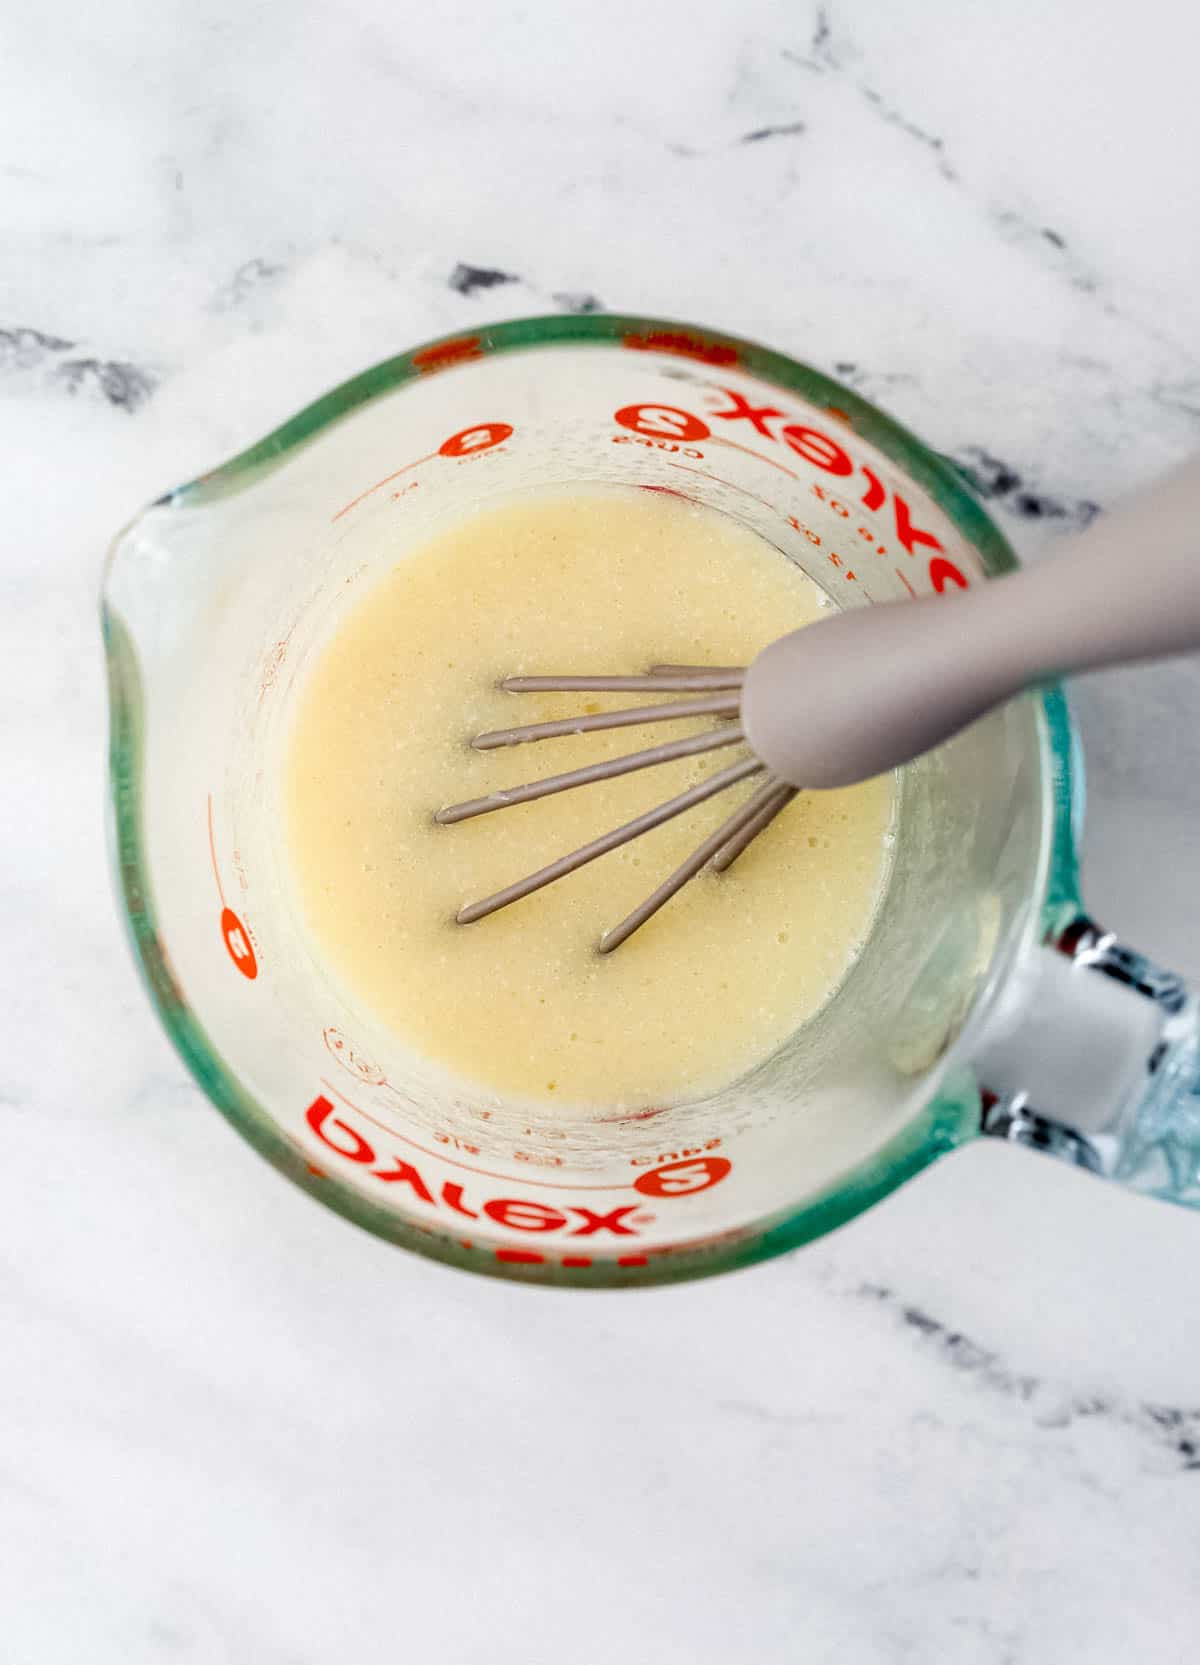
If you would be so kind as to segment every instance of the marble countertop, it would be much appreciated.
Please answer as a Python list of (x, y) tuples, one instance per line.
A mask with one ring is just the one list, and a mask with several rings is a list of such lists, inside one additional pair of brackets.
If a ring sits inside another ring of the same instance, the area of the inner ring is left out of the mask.
[[(323, 1212), (272, 1173), (203, 1101), (153, 1019), (118, 928), (103, 843), (105, 698), (94, 600), (105, 540), (143, 501), (217, 461), (347, 374), (431, 334), (508, 315), (595, 306), (696, 319), (766, 340), (837, 373), (975, 470), (994, 514), (1029, 555), (1200, 442), (1200, 108), (1193, 93), (1200, 24), (1180, 0), (1145, 0), (1134, 15), (1073, 0), (985, 7), (940, 0), (559, 5), (220, 4), (76, 6), (41, 0), (0, 62), (0, 426), (5, 534), (0, 560), (0, 719), (5, 773), (0, 958), (0, 1625), (4, 1665), (308, 1665), (639, 1660), (661, 1665), (1024, 1665), (1181, 1660), (1200, 1620), (1200, 1221), (1012, 1148), (962, 1152), (820, 1245), (751, 1272), (665, 1292), (570, 1297), (478, 1281), (402, 1255)], [(1092, 777), (1087, 879), (1094, 912), (1169, 964), (1200, 974), (1200, 667), (1195, 662), (1099, 678), (1077, 695)]]

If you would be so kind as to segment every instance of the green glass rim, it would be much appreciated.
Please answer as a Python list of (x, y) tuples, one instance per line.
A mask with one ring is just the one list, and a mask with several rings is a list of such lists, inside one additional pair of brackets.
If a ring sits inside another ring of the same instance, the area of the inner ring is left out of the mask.
[[(130, 940), (146, 989), (172, 1042), (203, 1092), (252, 1147), (309, 1194), (368, 1232), (441, 1263), (512, 1282), (594, 1288), (642, 1287), (685, 1281), (748, 1266), (800, 1246), (850, 1220), (979, 1131), (979, 1094), (970, 1071), (951, 1055), (937, 1088), (920, 1112), (882, 1146), (818, 1193), (726, 1237), (649, 1252), (642, 1267), (597, 1260), (587, 1269), (498, 1261), (484, 1248), (467, 1249), (452, 1237), (398, 1217), (330, 1175), (314, 1176), (307, 1151), (290, 1139), (226, 1064), (178, 985), (158, 929), (144, 825), (144, 691), (134, 643), (116, 610), (103, 598), (101, 612), (109, 687), (109, 843)], [(574, 345), (633, 347), (724, 368), (735, 368), (842, 417), (925, 489), (978, 554), (991, 577), (1013, 570), (1017, 559), (956, 466), (861, 396), (822, 372), (754, 342), (684, 322), (610, 314), (523, 318), (435, 339), (381, 362), (329, 391), (232, 459), (157, 499), (156, 507), (212, 504), (246, 488), (355, 410), (432, 373), (452, 373), (489, 355)], [(1079, 914), (1077, 839), (1083, 804), (1083, 777), (1078, 741), (1061, 688), (1053, 684), (1039, 694), (1043, 748), (1050, 774), (1049, 853), (1038, 927), (1044, 937), (1057, 934)], [(113, 541), (106, 565), (106, 577), (128, 528)]]

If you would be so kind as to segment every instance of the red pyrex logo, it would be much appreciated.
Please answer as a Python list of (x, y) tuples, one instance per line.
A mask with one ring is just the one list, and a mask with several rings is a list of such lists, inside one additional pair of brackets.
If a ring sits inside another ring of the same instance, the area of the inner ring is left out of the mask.
[[(866, 488), (858, 497), (862, 507), (874, 515), (884, 510), (890, 500), (895, 537), (908, 556), (916, 558), (918, 551), (931, 551), (927, 573), (931, 587), (940, 594), (949, 584), (966, 589), (969, 580), (945, 554), (940, 538), (915, 523), (909, 502), (896, 490), (888, 491), (875, 471), (863, 463), (857, 464), (839, 440), (806, 422), (790, 421), (782, 410), (771, 405), (754, 405), (738, 391), (723, 386), (718, 392), (729, 404), (708, 414), (713, 422), (746, 423), (757, 435), (786, 448), (813, 467), (848, 482), (860, 474)], [(699, 442), (709, 439), (722, 440), (704, 419), (679, 408), (650, 402), (622, 407), (613, 418), (622, 427), (644, 435), (668, 440)], [(813, 492), (840, 514), (849, 512), (814, 483)]]
[(372, 1144), (344, 1120), (334, 1115), (334, 1105), (322, 1094), (315, 1098), (305, 1114), (309, 1126), (326, 1147), (348, 1161), (364, 1167), (380, 1184), (404, 1186), (411, 1197), (430, 1207), (443, 1208), (473, 1221), (483, 1216), (506, 1229), (537, 1233), (563, 1232), (572, 1237), (587, 1237), (604, 1232), (619, 1236), (637, 1236), (636, 1224), (629, 1218), (638, 1212), (637, 1202), (601, 1211), (577, 1204), (550, 1205), (517, 1197), (466, 1198), (464, 1186), (456, 1182), (444, 1182), (436, 1194), (414, 1163), (394, 1155), (389, 1162), (381, 1162)]

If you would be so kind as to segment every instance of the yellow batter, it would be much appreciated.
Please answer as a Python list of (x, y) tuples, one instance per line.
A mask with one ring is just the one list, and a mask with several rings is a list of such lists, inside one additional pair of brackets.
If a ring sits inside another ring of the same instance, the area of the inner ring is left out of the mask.
[(727, 749), (444, 827), (432, 822), (435, 808), (694, 731), (697, 721), (581, 736), (479, 754), (465, 744), (478, 731), (630, 703), (629, 695), (506, 695), (495, 684), (507, 674), (636, 672), (657, 661), (743, 665), (769, 640), (819, 616), (819, 590), (771, 546), (724, 516), (674, 497), (635, 489), (591, 487), (525, 496), (454, 527), (408, 556), (351, 611), (319, 656), (298, 700), (286, 769), (287, 836), (300, 900), (319, 952), (349, 991), (411, 1047), (458, 1077), (511, 1097), (585, 1110), (635, 1109), (697, 1095), (726, 1084), (773, 1050), (827, 999), (852, 962), (877, 902), (893, 805), (890, 776), (846, 791), (803, 794), (725, 875), (701, 874), (625, 945), (601, 958), (594, 945), (754, 788), (753, 779), (490, 918), (462, 927), (454, 912), (639, 813), (742, 754)]

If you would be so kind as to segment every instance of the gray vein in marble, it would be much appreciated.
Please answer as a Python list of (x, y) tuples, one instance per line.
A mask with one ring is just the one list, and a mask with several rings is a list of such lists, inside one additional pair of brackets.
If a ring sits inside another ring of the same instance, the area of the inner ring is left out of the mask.
[(259, 256), (248, 260), (238, 267), (230, 281), (219, 290), (213, 302), (214, 311), (228, 311), (240, 305), (254, 292), (270, 285), (284, 275), (286, 268), (282, 263), (270, 261)]
[(842, 66), (833, 46), (832, 31), (828, 8), (823, 5), (817, 7), (812, 35), (809, 42), (807, 54), (784, 48), (781, 54), (785, 60), (815, 73), (823, 73), (828, 70), (839, 70)]
[[(1070, 527), (1084, 529), (1101, 511), (1101, 506), (1093, 500), (1049, 493), (1032, 485), (1027, 475), (982, 446), (970, 444), (959, 448), (950, 459), (978, 496), (1005, 512), (1027, 521), (1061, 522)], [(874, 400), (899, 386), (913, 384), (915, 377), (900, 373), (872, 373), (853, 361), (844, 360), (833, 363), (834, 373), (851, 388)]]
[(0, 374), (33, 373), (42, 377), (48, 385), (61, 389), (73, 396), (81, 392), (97, 393), (111, 406), (131, 413), (148, 400), (157, 385), (157, 377), (148, 370), (127, 361), (86, 356), (64, 357), (78, 346), (76, 342), (30, 327), (0, 328)]
[(569, 313), (580, 315), (597, 313), (605, 310), (604, 303), (596, 296), (589, 292), (555, 291), (551, 298), (561, 309)]
[[(962, 184), (962, 176), (947, 154), (945, 141), (904, 114), (864, 77), (848, 75), (847, 66), (858, 50), (852, 45), (836, 45), (829, 7), (818, 8), (814, 30), (806, 53), (780, 48), (782, 59), (813, 74), (843, 76), (867, 106), (881, 121), (901, 132), (931, 153), (940, 175), (950, 184)], [(1026, 248), (1078, 292), (1097, 295), (1103, 286), (1097, 273), (1072, 250), (1065, 237), (1057, 230), (1007, 205), (980, 199), (980, 205), (990, 224), (1006, 242)], [(1103, 313), (1174, 352), (1187, 352), (1188, 344), (1180, 343), (1148, 321), (1131, 314), (1111, 300), (1101, 302)]]
[(460, 295), (468, 296), (478, 291), (521, 281), (517, 275), (496, 268), (480, 267), (459, 261), (447, 280), (448, 287)]
[(967, 479), (978, 496), (992, 502), (1026, 520), (1052, 520), (1065, 521), (1082, 530), (1101, 512), (1099, 504), (1091, 499), (1062, 497), (1031, 489), (1022, 474), (1014, 467), (998, 458), (984, 447), (970, 445), (960, 449), (951, 459)]
[(64, 361), (54, 370), (55, 378), (73, 395), (81, 390), (96, 390), (111, 406), (133, 412), (148, 399), (157, 385), (156, 379), (143, 369), (129, 362), (86, 357)]
[(1176, 1458), (1176, 1472), (1200, 1472), (1200, 1406), (1184, 1407), (1141, 1402), (1129, 1403), (1115, 1397), (1092, 1394), (1064, 1395), (1038, 1376), (1013, 1370), (1002, 1362), (998, 1355), (904, 1299), (889, 1286), (867, 1281), (858, 1285), (852, 1293), (891, 1312), (897, 1322), (919, 1338), (919, 1344), (933, 1357), (978, 1382), (984, 1388), (1030, 1407), (1035, 1425), (1046, 1430), (1063, 1430), (1090, 1418), (1105, 1419), (1130, 1430)]
[(807, 124), (800, 119), (793, 122), (770, 124), (748, 132), (734, 142), (738, 145), (750, 145), (777, 138), (802, 135), (807, 129)]
[(46, 358), (74, 347), (73, 341), (31, 328), (0, 329), (0, 371), (25, 370), (39, 367)]
[(861, 84), (859, 90), (863, 98), (886, 124), (896, 128), (933, 153), (939, 173), (949, 182), (957, 183), (960, 175), (946, 158), (944, 140), (923, 128), (903, 115), (901, 111), (884, 99), (876, 89), (866, 84)]
[(1194, 376), (1175, 382), (1157, 383), (1149, 391), (1150, 400), (1163, 406), (1200, 418), (1200, 376)]
[(718, 1410), (756, 1422), (779, 1427), (800, 1427), (826, 1424), (836, 1419), (827, 1414), (786, 1410), (757, 1401), (742, 1399), (719, 1400), (714, 1407)]
[[(1011, 209), (988, 203), (987, 210), (990, 221), (1007, 241), (1030, 245), (1043, 253), (1045, 244), (1054, 251), (1052, 258), (1056, 268), (1072, 287), (1084, 293), (1096, 293), (1101, 286), (1096, 274), (1076, 256), (1060, 233), (1025, 217)], [(1124, 316), (1111, 304), (1105, 308), (1115, 317)]]
[(859, 1286), (855, 1293), (864, 1299), (872, 1300), (895, 1309), (903, 1325), (917, 1333), (938, 1356), (957, 1370), (974, 1376), (992, 1390), (1026, 1402), (1032, 1399), (1040, 1384), (1035, 1377), (1013, 1371), (1001, 1363), (995, 1353), (981, 1346), (962, 1333), (950, 1329), (920, 1308), (904, 1302), (887, 1286), (868, 1282)]
[[(860, 96), (881, 120), (899, 130), (933, 153), (936, 158), (939, 171), (947, 181), (958, 182), (958, 172), (945, 157), (945, 141), (907, 117), (874, 87), (864, 80), (856, 80), (852, 83)], [(784, 60), (815, 74), (842, 73), (847, 62), (833, 44), (833, 32), (828, 8), (822, 5), (817, 11), (813, 34), (806, 55), (784, 48), (781, 53)]]
[(916, 385), (917, 377), (910, 372), (892, 372), (868, 371), (853, 361), (841, 360), (835, 362), (833, 368), (836, 375), (850, 387), (870, 398), (877, 398), (882, 390), (889, 390), (901, 387), (911, 387)]

